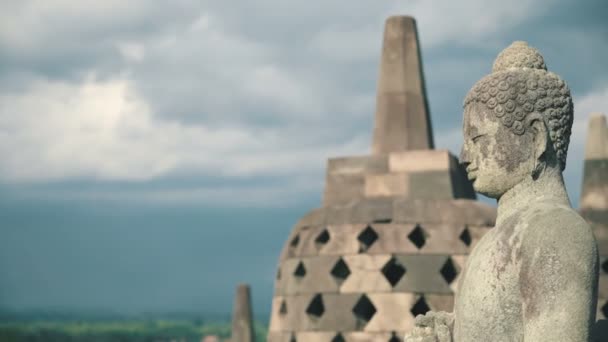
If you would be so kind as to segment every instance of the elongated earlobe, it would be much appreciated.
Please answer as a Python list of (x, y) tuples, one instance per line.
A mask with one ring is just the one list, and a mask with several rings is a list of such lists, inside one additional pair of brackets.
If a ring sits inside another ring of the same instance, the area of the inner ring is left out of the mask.
[(542, 173), (546, 166), (546, 155), (548, 139), (546, 126), (540, 114), (536, 113), (533, 113), (528, 116), (528, 123), (530, 128), (530, 132), (534, 134), (533, 139), (533, 158), (532, 177), (535, 181)]

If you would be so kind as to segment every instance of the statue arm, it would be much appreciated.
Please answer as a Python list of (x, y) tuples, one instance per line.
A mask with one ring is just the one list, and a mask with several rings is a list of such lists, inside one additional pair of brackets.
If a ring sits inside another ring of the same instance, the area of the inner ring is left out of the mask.
[(588, 341), (591, 327), (595, 320), (597, 285), (597, 245), (588, 225), (577, 214), (562, 213), (547, 216), (530, 225), (530, 229), (524, 238), (521, 246), (520, 275), (520, 290), (523, 301), (524, 329), (524, 341), (554, 341), (571, 342)]

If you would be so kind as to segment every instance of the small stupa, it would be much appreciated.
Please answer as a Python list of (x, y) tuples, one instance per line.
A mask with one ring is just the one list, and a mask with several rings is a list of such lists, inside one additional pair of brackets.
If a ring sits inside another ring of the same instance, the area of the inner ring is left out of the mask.
[(245, 284), (240, 284), (237, 288), (234, 304), (232, 324), (232, 332), (230, 342), (255, 342), (255, 338), (253, 326), (253, 318), (251, 306), (251, 291), (249, 285)]
[(322, 207), (308, 212), (293, 228), (280, 257), (268, 337), (269, 342), (346, 341), (399, 341), (413, 326), (414, 317), (429, 310), (452, 310), (454, 289), (467, 254), (483, 234), (494, 225), (495, 209), (477, 201), (471, 185), (456, 158), (448, 150), (435, 150), (415, 21), (413, 17), (395, 16), (386, 20), (377, 97), (377, 106), (371, 155), (333, 158), (328, 161)]

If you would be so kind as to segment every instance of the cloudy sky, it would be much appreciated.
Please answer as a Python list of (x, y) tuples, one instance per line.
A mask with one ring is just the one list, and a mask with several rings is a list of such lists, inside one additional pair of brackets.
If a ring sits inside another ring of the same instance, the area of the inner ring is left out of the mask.
[(542, 52), (550, 70), (559, 74), (571, 87), (575, 105), (575, 122), (565, 178), (574, 206), (578, 203), (586, 120), (591, 111), (608, 112), (608, 6), (601, 0), (489, 1), (485, 0), (387, 1), (174, 0), (170, 1), (118, 0), (94, 1), (34, 0), (0, 2), (0, 309), (19, 310), (53, 309), (68, 310), (102, 310), (129, 313), (167, 311), (229, 312), (235, 284), (246, 281), (253, 285), (255, 311), (268, 313), (274, 271), (281, 246), (298, 217), (320, 203), (326, 157), (369, 154), (378, 67), (384, 21), (390, 14), (414, 15), (417, 19), (436, 146), (458, 152), (461, 142), (461, 102), (469, 88), (490, 70), (495, 55), (514, 40), (526, 40)]

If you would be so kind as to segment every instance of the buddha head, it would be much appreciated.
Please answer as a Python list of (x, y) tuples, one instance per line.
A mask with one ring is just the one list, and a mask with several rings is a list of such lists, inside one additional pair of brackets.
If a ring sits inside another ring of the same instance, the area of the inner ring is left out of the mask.
[(466, 96), (464, 103), (464, 142), (460, 158), (476, 191), (489, 197), (499, 198), (506, 192), (527, 178), (535, 180), (548, 170), (561, 173), (565, 168), (567, 152), (573, 119), (573, 105), (569, 88), (559, 76), (547, 70), (543, 57), (538, 50), (521, 41), (516, 41), (500, 53), (494, 63), (492, 72), (477, 82)]

